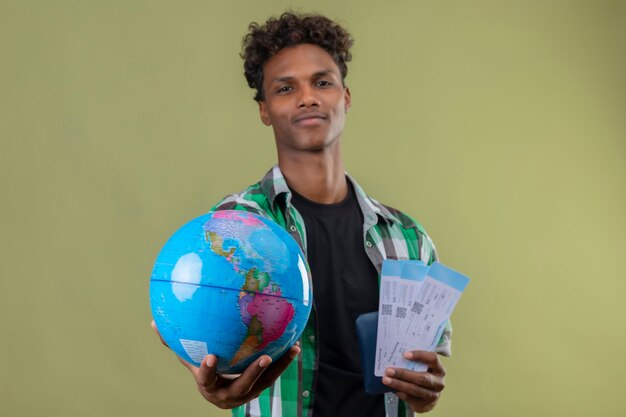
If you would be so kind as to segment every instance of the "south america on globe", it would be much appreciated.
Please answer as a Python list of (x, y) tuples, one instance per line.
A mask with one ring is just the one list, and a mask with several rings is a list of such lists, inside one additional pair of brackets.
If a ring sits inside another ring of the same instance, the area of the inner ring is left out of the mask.
[(182, 358), (198, 367), (207, 353), (218, 356), (217, 369), (218, 373), (233, 374), (240, 373), (259, 356), (266, 354), (275, 360), (284, 354), (300, 337), (311, 312), (312, 298), (309, 269), (302, 251), (295, 240), (280, 226), (267, 218), (245, 211), (226, 210), (208, 213), (187, 223), (172, 235), (159, 253), (152, 272), (150, 283), (150, 306), (157, 329), (169, 347)]

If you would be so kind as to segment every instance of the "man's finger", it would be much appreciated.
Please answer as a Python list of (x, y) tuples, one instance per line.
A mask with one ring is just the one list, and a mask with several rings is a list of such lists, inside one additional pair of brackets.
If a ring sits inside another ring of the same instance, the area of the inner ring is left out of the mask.
[(217, 379), (217, 357), (212, 354), (205, 357), (197, 371), (193, 372), (197, 384), (209, 390), (213, 388)]
[(267, 371), (263, 373), (258, 382), (259, 386), (264, 389), (270, 386), (284, 371), (296, 357), (297, 357), (301, 350), (298, 345), (294, 345), (280, 358), (275, 362), (271, 365)]
[(404, 352), (403, 356), (407, 359), (412, 361), (421, 362), (428, 365), (429, 371), (434, 374), (442, 376), (445, 376), (446, 372), (441, 361), (440, 360), (439, 355), (435, 352), (426, 351), (418, 350), (408, 351)]
[(229, 391), (233, 394), (239, 396), (243, 396), (249, 393), (251, 389), (259, 378), (272, 362), (272, 358), (267, 355), (262, 355), (247, 368), (232, 384), (229, 388)]
[(416, 372), (401, 368), (389, 368), (385, 370), (385, 376), (414, 384), (424, 388), (439, 392), (445, 388), (444, 378), (433, 373), (427, 372)]

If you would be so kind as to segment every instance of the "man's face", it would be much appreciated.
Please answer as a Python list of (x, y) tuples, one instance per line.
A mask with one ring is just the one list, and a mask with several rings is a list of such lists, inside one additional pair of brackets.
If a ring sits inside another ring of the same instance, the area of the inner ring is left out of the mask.
[(259, 103), (260, 116), (264, 124), (273, 128), (279, 154), (298, 152), (319, 152), (331, 146), (337, 146), (344, 127), (345, 117), (351, 102), (349, 89), (343, 87), (340, 70), (330, 55), (320, 47), (309, 43), (283, 49), (264, 64), (263, 71), (263, 82), (264, 100)]

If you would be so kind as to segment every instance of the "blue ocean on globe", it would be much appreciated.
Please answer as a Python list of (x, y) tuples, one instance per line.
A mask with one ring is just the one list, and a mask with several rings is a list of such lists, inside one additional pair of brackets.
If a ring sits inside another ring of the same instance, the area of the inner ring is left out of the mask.
[(206, 354), (215, 354), (218, 358), (217, 371), (226, 374), (240, 373), (260, 355), (267, 354), (275, 360), (297, 341), (305, 327), (311, 311), (312, 299), (309, 269), (302, 251), (294, 239), (280, 226), (267, 218), (245, 211), (226, 210), (208, 213), (187, 223), (172, 235), (160, 252), (154, 266), (150, 283), (150, 305), (157, 329), (169, 347), (180, 357), (198, 367)]

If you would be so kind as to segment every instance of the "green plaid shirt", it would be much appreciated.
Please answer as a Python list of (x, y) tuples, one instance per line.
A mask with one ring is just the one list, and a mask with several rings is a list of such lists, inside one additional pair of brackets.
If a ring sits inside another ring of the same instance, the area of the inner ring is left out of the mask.
[[(361, 188), (351, 177), (347, 176), (348, 180), (353, 184), (364, 219), (364, 248), (368, 256), (380, 274), (383, 259), (417, 260), (421, 259), (430, 264), (437, 259), (435, 248), (432, 242), (421, 225), (402, 212), (383, 205), (368, 197)], [(300, 340), (301, 350), (298, 360), (293, 362), (270, 388), (266, 389), (259, 397), (244, 405), (233, 409), (233, 417), (311, 417), (313, 409), (318, 362), (317, 327), (315, 321), (316, 314), (314, 309)], [(306, 232), (303, 218), (291, 204), (291, 194), (284, 177), (277, 164), (257, 183), (249, 187), (240, 193), (227, 196), (211, 210), (243, 210), (252, 212), (268, 217), (286, 229), (306, 252)], [(450, 355), (450, 344), (451, 328), (449, 322), (436, 350), (441, 354), (446, 356)], [(400, 402), (398, 416), (413, 416), (408, 406)], [(387, 393), (386, 401), (392, 400)]]

